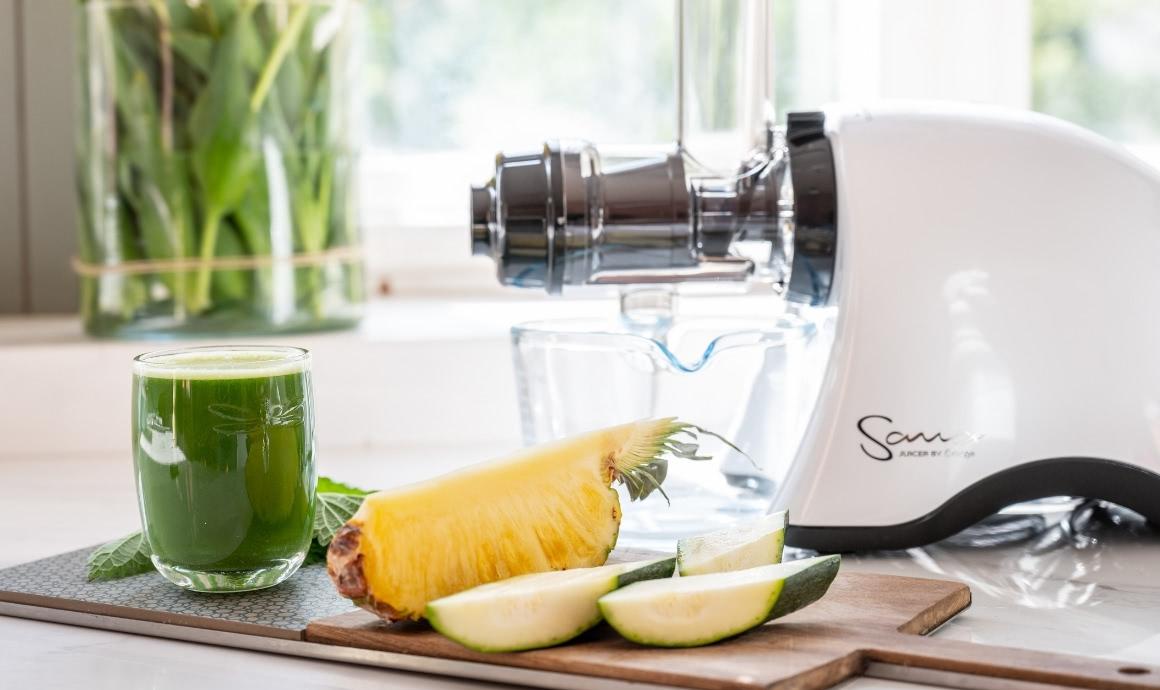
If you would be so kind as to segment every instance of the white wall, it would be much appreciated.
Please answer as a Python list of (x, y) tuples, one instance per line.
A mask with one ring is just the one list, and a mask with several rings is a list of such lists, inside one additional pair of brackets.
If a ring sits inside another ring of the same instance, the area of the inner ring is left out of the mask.
[(57, 0), (0, 0), (0, 313), (74, 311), (77, 303), (76, 280), (68, 266), (76, 244), (76, 212), (72, 160), (73, 150), (72, 106), (74, 64), (72, 15), (75, 2)]
[(22, 201), (23, 197), (20, 157), (20, 100), (15, 96), (18, 92), (17, 37), (17, 17), (15, 0), (0, 0), (0, 313), (20, 312), (24, 306), (25, 273)]

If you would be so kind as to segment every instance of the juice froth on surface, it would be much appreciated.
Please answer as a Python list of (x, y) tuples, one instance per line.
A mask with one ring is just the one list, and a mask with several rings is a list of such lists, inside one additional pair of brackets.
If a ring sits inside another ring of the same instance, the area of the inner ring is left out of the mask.
[(134, 374), (141, 377), (192, 380), (234, 379), (290, 375), (304, 372), (308, 366), (309, 354), (304, 350), (290, 347), (234, 346), (224, 347), (213, 346), (207, 347), (150, 353), (139, 356), (134, 361)]

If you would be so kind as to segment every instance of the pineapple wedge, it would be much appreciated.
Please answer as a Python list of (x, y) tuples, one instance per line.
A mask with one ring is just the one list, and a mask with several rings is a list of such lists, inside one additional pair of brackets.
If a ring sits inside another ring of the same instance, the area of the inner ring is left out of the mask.
[(611, 486), (616, 480), (625, 484), (632, 499), (644, 498), (663, 482), (668, 457), (700, 459), (696, 454), (698, 435), (711, 433), (672, 418), (638, 421), (523, 450), (512, 456), (476, 465), (429, 481), (368, 495), (358, 512), (337, 533), (328, 550), (328, 571), (340, 594), (387, 620), (420, 619), (428, 602), (487, 583), (529, 573), (602, 565), (617, 541), (621, 512), (618, 495)]

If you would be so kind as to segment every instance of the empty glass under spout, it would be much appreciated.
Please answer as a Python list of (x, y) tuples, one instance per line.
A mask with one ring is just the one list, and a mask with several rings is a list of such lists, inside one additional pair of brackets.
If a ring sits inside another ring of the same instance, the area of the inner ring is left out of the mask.
[(679, 316), (669, 319), (578, 319), (532, 322), (513, 328), (512, 339), (525, 442), (532, 444), (638, 419), (674, 416), (721, 434), (745, 451), (747, 458), (719, 442), (707, 440), (701, 450), (712, 459), (703, 461), (671, 460), (663, 486), (671, 504), (659, 492), (632, 506), (624, 487), (620, 488), (623, 514), (619, 545), (672, 547), (674, 539), (763, 514), (797, 447), (813, 402), (814, 391), (803, 360), (815, 326), (796, 317), (720, 318)]

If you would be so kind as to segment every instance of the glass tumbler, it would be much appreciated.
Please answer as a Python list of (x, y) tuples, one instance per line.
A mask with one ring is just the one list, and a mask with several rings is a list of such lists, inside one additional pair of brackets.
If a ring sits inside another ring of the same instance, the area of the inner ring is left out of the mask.
[(724, 436), (745, 452), (745, 456), (710, 438), (703, 438), (701, 454), (711, 456), (709, 461), (670, 459), (663, 487), (670, 501), (656, 491), (639, 504), (631, 505), (625, 487), (618, 487), (624, 509), (618, 545), (649, 547), (672, 545), (674, 539), (703, 532), (766, 513), (775, 490), (794, 456), (818, 390), (809, 346), (816, 325), (797, 316), (763, 318), (676, 318), (657, 327), (641, 329), (626, 319), (566, 319), (526, 323), (512, 328), (512, 341), (524, 440), (529, 445), (638, 419), (674, 416)]
[(157, 571), (181, 588), (202, 592), (238, 592), (274, 586), (291, 576), (303, 562), (311, 541), (315, 498), (314, 421), (309, 352), (298, 348), (261, 346), (214, 346), (163, 351), (141, 355), (133, 361), (132, 439), (141, 520)]

